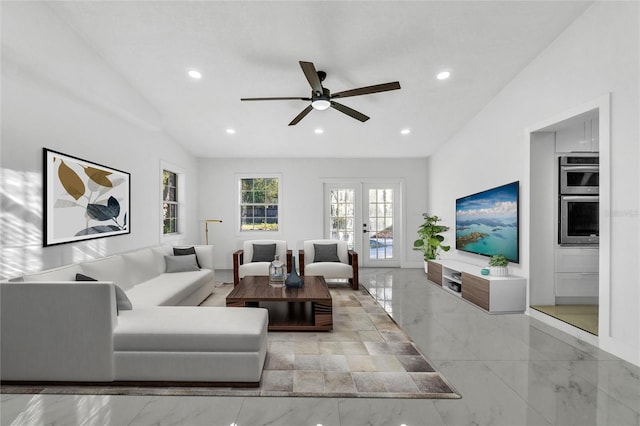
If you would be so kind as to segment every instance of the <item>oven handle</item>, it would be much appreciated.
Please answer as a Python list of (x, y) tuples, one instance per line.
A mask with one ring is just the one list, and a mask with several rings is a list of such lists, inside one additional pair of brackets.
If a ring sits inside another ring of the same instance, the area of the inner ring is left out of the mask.
[(593, 202), (594, 200), (599, 198), (599, 195), (561, 195), (561, 199), (564, 200), (580, 200), (589, 201)]
[(566, 171), (591, 171), (596, 172), (600, 171), (598, 166), (575, 166), (563, 165), (562, 167), (561, 165), (561, 170)]

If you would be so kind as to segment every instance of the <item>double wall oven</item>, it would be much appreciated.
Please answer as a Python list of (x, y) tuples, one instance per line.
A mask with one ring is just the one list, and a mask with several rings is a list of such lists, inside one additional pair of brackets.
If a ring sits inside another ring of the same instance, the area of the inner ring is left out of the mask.
[(559, 157), (559, 245), (597, 245), (599, 241), (599, 159), (598, 155), (568, 155)]

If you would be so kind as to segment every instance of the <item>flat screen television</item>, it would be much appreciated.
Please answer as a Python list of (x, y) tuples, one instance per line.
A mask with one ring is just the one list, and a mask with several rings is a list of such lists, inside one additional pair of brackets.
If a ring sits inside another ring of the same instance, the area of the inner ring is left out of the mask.
[(505, 256), (510, 262), (519, 263), (519, 180), (508, 184), (463, 197), (456, 200), (456, 249), (481, 255), (490, 256), (501, 254)]

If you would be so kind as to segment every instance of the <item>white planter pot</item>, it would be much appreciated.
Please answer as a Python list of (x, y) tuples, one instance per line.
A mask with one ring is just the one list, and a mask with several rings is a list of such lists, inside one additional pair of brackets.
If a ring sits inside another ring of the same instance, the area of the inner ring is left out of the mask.
[(428, 262), (427, 260), (423, 260), (424, 265), (424, 269), (425, 273), (429, 274), (428, 273)]
[(490, 271), (490, 275), (495, 276), (508, 276), (508, 267), (504, 266), (502, 267), (489, 267)]

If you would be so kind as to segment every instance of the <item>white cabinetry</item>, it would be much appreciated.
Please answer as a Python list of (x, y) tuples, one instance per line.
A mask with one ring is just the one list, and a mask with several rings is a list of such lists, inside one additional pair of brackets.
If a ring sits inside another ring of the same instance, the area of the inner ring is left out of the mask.
[[(453, 260), (439, 260), (434, 262), (440, 264), (442, 268), (441, 282), (442, 288), (491, 313), (517, 313), (524, 312), (526, 303), (526, 278), (514, 276), (485, 276), (480, 273), (482, 267)], [(454, 291), (459, 286), (461, 291)]]
[(556, 302), (574, 303), (587, 301), (583, 298), (597, 298), (599, 294), (599, 250), (596, 248), (557, 248), (555, 252), (555, 288)]
[(556, 130), (556, 152), (560, 153), (581, 152), (599, 152), (599, 118), (594, 118), (566, 127)]

